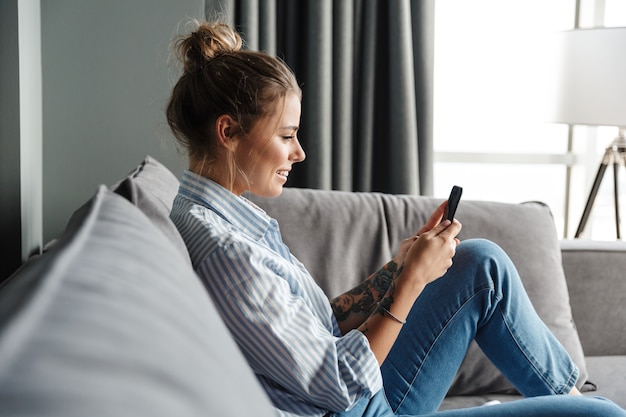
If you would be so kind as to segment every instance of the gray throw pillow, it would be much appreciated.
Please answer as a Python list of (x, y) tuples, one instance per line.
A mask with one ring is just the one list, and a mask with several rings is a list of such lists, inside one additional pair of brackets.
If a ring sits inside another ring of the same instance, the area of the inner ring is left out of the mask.
[(123, 198), (102, 186), (92, 200), (74, 215), (66, 232), (48, 252), (28, 263), (14, 274), (0, 290), (0, 414), (10, 416), (82, 417), (87, 416), (273, 416), (275, 412), (217, 312), (203, 286), (187, 262), (143, 213)]
[[(442, 200), (428, 197), (286, 188), (280, 197), (270, 199), (248, 196), (279, 221), (284, 240), (296, 256), (302, 261), (329, 296), (333, 297), (355, 286), (392, 257), (402, 239), (415, 234)], [(455, 217), (464, 225), (459, 238), (486, 238), (498, 244), (509, 254), (517, 268), (527, 291), (539, 315), (568, 351), (580, 369), (579, 388), (587, 380), (587, 372), (583, 351), (572, 317), (567, 286), (561, 260), (561, 253), (553, 219), (547, 206), (539, 203), (515, 204), (462, 200)], [(450, 391), (450, 395), (508, 392), (513, 392), (513, 387), (474, 344), (471, 348)]]
[(178, 191), (179, 181), (167, 168), (153, 157), (147, 156), (144, 160), (124, 178), (110, 187), (112, 191), (122, 196), (138, 207), (169, 240), (182, 255), (191, 263), (185, 244), (176, 227), (169, 217), (173, 201)]

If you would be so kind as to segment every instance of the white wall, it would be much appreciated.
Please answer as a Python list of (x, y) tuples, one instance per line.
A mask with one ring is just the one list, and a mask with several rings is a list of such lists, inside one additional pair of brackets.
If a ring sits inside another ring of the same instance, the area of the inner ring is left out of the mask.
[(40, 252), (43, 243), (42, 238), (42, 78), (40, 0), (18, 0), (19, 84), (20, 161), (21, 207), (21, 235), (22, 239), (21, 246), (22, 259)]

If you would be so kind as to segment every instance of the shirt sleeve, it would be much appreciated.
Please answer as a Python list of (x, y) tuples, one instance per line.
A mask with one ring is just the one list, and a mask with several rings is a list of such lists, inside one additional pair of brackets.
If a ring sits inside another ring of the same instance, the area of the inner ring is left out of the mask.
[(278, 406), (289, 406), (281, 403), (297, 400), (326, 410), (337, 411), (349, 409), (359, 398), (372, 395), (382, 388), (382, 379), (377, 361), (370, 348), (368, 340), (361, 332), (354, 330), (340, 337), (334, 335), (332, 321), (328, 314), (333, 315), (330, 307), (320, 310), (297, 281), (289, 280), (286, 276), (291, 272), (296, 273), (284, 259), (271, 254), (270, 250), (260, 251), (241, 242), (230, 242), (211, 253), (199, 270), (207, 287), (223, 318), (255, 373), (265, 379), (264, 384), (274, 386), (270, 396)]

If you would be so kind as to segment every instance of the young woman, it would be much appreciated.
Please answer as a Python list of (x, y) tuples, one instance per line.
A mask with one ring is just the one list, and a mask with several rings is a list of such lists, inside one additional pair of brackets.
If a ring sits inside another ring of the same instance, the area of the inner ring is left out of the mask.
[(449, 416), (625, 416), (625, 412), (607, 400), (560, 394), (579, 394), (575, 387), (578, 371), (569, 356), (534, 312), (512, 263), (495, 244), (482, 240), (459, 241), (460, 222), (442, 221), (445, 201), (417, 234), (403, 241), (396, 257), (356, 288), (330, 302), (307, 271), (282, 242), (277, 223), (241, 195), (247, 191), (264, 197), (279, 196), (293, 166), (306, 156), (296, 137), (300, 120), (301, 91), (292, 72), (280, 60), (262, 53), (243, 50), (240, 36), (222, 23), (199, 23), (196, 30), (176, 44), (185, 70), (173, 90), (167, 110), (167, 119), (177, 139), (188, 149), (189, 161), (171, 215), (186, 242), (194, 266), (247, 359), (280, 415), (317, 416), (364, 416), (427, 415), (436, 412), (472, 340), (476, 339), (485, 352), (527, 399), (507, 404), (446, 412)]

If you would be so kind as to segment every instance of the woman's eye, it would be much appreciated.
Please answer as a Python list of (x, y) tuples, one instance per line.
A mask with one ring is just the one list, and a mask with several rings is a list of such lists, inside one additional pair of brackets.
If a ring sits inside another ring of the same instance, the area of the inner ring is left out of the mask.
[(287, 135), (282, 137), (284, 138), (283, 139), (287, 140), (291, 140), (295, 137), (292, 135)]

